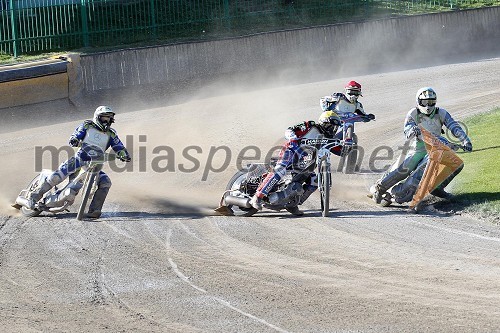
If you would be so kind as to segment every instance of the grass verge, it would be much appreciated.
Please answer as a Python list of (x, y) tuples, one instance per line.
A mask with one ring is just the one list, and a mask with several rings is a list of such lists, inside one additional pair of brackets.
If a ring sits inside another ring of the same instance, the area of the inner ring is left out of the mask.
[(468, 128), (470, 138), (473, 143), (474, 149), (472, 153), (462, 153), (458, 155), (464, 160), (464, 169), (455, 180), (453, 191), (456, 195), (456, 202), (464, 207), (464, 211), (473, 215), (488, 219), (500, 225), (500, 142), (499, 138), (500, 130), (500, 108), (496, 108), (490, 112), (476, 115), (463, 121)]

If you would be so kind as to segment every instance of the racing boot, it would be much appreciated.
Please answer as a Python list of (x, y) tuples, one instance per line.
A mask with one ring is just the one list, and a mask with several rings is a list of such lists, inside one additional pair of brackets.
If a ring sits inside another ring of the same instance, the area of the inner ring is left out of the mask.
[(454, 196), (450, 193), (446, 192), (444, 189), (451, 181), (457, 175), (462, 171), (463, 167), (463, 165), (462, 165), (450, 175), (435, 189), (431, 192), (431, 194), (437, 197), (445, 199), (449, 199), (453, 197)]
[(391, 189), (390, 193), (396, 203), (401, 204), (408, 202), (412, 200), (417, 188), (418, 184), (415, 186), (408, 186), (410, 185), (405, 186), (405, 183), (400, 183), (396, 185)]
[(264, 194), (257, 192), (251, 199), (249, 203), (250, 203), (251, 206), (260, 211), (263, 207), (262, 199)]
[(94, 194), (93, 199), (89, 207), (88, 213), (84, 215), (87, 218), (96, 219), (100, 217), (102, 208), (110, 188), (108, 187), (100, 187), (102, 188), (98, 188)]
[(378, 183), (377, 183), (370, 188), (371, 195), (372, 193), (372, 198), (375, 203), (380, 204), (382, 200), (384, 193), (385, 195), (386, 190), (382, 188), (380, 184)]
[(437, 197), (439, 198), (446, 199), (450, 199), (453, 195), (450, 193), (446, 191), (442, 188), (439, 187), (437, 188), (431, 192), (432, 195)]
[(295, 216), (303, 216), (304, 214), (304, 212), (299, 209), (298, 206), (292, 206), (284, 208), (290, 213)]
[(299, 205), (302, 205), (308, 198), (311, 195), (316, 191), (317, 187), (311, 186), (304, 186), (304, 192), (300, 198)]
[(31, 210), (35, 208), (36, 203), (42, 198), (45, 193), (49, 191), (52, 187), (52, 186), (45, 178), (42, 183), (38, 185), (38, 187), (29, 194), (28, 199), (29, 206), (27, 208)]

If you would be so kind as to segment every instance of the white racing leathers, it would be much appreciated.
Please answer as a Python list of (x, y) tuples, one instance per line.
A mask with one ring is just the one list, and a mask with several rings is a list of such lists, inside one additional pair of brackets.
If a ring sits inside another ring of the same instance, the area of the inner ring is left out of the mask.
[[(470, 141), (466, 133), (462, 128), (445, 109), (436, 107), (435, 111), (429, 115), (419, 112), (417, 108), (410, 109), (406, 117), (404, 127), (404, 133), (410, 145), (407, 153), (404, 152), (386, 173), (376, 183), (380, 192), (384, 193), (389, 189), (402, 180), (407, 178), (405, 182), (394, 187), (393, 191), (397, 202), (401, 203), (406, 202), (411, 200), (417, 188), (427, 164), (427, 152), (418, 127), (419, 125), (440, 139), (443, 143), (448, 144), (449, 142), (446, 138), (440, 135), (450, 133), (462, 144)], [(437, 187), (442, 190), (461, 170), (460, 168)], [(448, 130), (443, 132), (443, 126)]]
[(365, 115), (366, 114), (363, 108), (363, 105), (358, 101), (351, 103), (343, 93), (334, 93), (334, 94), (320, 98), (320, 106), (323, 111), (333, 111), (339, 115), (346, 113), (353, 113)]

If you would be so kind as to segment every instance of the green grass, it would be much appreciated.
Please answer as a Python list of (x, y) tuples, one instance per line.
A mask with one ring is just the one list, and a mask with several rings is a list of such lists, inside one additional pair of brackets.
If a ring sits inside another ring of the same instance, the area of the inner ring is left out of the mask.
[(469, 131), (469, 136), (473, 144), (474, 149), (472, 153), (463, 153), (458, 155), (464, 160), (464, 170), (455, 178), (453, 190), (457, 195), (457, 201), (461, 204), (465, 206), (465, 211), (473, 214), (492, 219), (497, 223), (500, 223), (500, 140), (499, 136), (500, 132), (500, 108), (496, 108), (490, 112), (483, 114), (476, 115), (464, 121)]
[(0, 66), (3, 65), (9, 65), (23, 63), (33, 61), (50, 59), (55, 57), (59, 55), (66, 54), (63, 52), (49, 52), (51, 53), (46, 53), (35, 55), (20, 55), (19, 57), (15, 58), (13, 56), (5, 54), (6, 53), (0, 53)]

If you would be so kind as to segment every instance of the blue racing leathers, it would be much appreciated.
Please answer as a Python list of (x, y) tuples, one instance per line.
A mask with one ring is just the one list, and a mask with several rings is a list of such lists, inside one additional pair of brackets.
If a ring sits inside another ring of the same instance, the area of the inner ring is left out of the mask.
[[(76, 140), (81, 143), (80, 148), (73, 157), (62, 163), (56, 171), (47, 179), (50, 185), (54, 186), (63, 181), (66, 177), (75, 173), (83, 166), (88, 164), (94, 158), (100, 157), (110, 147), (115, 151), (120, 159), (130, 159), (128, 152), (119, 138), (115, 130), (110, 128), (109, 130), (105, 131), (100, 130), (91, 120), (86, 120), (79, 126), (75, 130), (70, 137), (70, 144)], [(111, 183), (110, 179), (102, 170), (99, 175), (98, 187), (110, 187)]]
[(353, 102), (355, 103), (350, 102), (348, 98), (344, 94), (339, 92), (340, 93), (335, 93), (331, 95), (320, 98), (320, 106), (323, 112), (326, 111), (333, 111), (339, 115), (346, 113), (353, 113), (361, 115), (366, 115), (365, 110), (364, 112), (363, 106), (359, 101)]

